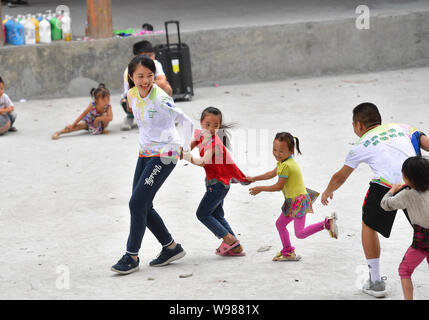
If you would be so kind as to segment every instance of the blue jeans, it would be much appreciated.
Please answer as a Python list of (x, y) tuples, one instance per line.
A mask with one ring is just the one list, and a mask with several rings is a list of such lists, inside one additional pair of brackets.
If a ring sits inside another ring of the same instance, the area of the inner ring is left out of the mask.
[(153, 200), (155, 195), (174, 168), (177, 163), (172, 161), (168, 164), (159, 157), (139, 157), (136, 168), (133, 183), (133, 190), (129, 205), (131, 216), (130, 231), (127, 243), (127, 251), (128, 253), (137, 255), (146, 229), (146, 227), (152, 232), (161, 245), (167, 246), (173, 242), (172, 238), (162, 219), (153, 207)]
[(229, 233), (235, 236), (231, 228), (228, 223), (224, 217), (223, 203), (226, 196), (230, 188), (226, 188), (222, 183), (217, 183), (210, 186), (206, 186), (206, 192), (203, 198), (200, 203), (196, 213), (197, 217), (216, 237), (221, 238), (225, 237)]

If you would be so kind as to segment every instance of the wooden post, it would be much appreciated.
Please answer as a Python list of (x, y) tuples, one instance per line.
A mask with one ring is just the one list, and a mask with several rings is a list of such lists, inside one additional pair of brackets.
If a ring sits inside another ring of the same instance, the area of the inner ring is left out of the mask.
[(1, 14), (1, 0), (0, 2), (0, 46), (3, 46), (4, 39), (3, 36), (3, 28)]
[(87, 0), (87, 9), (88, 37), (96, 39), (104, 38), (108, 38), (112, 37), (112, 31), (113, 33), (112, 24), (111, 0)]

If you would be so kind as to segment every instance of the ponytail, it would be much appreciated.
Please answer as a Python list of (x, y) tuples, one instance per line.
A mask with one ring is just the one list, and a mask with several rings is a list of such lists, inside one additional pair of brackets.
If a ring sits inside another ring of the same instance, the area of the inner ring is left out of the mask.
[(92, 97), (94, 101), (100, 97), (103, 98), (107, 96), (110, 96), (110, 92), (106, 87), (104, 83), (100, 83), (97, 88), (92, 88), (90, 92), (90, 96)]

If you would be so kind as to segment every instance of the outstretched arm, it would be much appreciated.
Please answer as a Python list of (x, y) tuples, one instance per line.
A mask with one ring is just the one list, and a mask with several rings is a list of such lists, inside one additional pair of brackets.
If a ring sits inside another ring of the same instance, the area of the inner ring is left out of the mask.
[(392, 187), (384, 196), (382, 199), (380, 204), (382, 208), (386, 211), (391, 211), (399, 209), (403, 209), (406, 208), (407, 204), (406, 197), (407, 199), (407, 192), (402, 191), (395, 195), (394, 194), (401, 190), (402, 186), (398, 184), (396, 184), (392, 186)]
[[(203, 158), (199, 158), (193, 157), (190, 151), (186, 152), (183, 152), (183, 159), (184, 159), (193, 164), (199, 166), (204, 167), (204, 166), (212, 161), (213, 151), (213, 149), (209, 148), (205, 151)], [(215, 145), (216, 151), (215, 151), (218, 155), (219, 153), (219, 147)]]
[(72, 128), (76, 126), (85, 116), (90, 111), (92, 107), (92, 106), (91, 102), (82, 114), (75, 120), (71, 126)]
[(246, 176), (246, 179), (251, 182), (259, 181), (264, 180), (268, 180), (274, 178), (277, 174), (277, 168), (274, 168), (274, 169), (265, 173), (264, 174), (252, 177), (253, 176)]
[(354, 169), (346, 165), (345, 164), (342, 168), (333, 175), (327, 187), (323, 193), (322, 194), (321, 200), (322, 204), (327, 205), (328, 205), (329, 201), (328, 198), (331, 199), (333, 198), (333, 192), (335, 191), (342, 186), (347, 179), (353, 171)]
[(249, 193), (254, 196), (260, 193), (261, 192), (272, 192), (281, 191), (283, 188), (287, 180), (287, 178), (279, 177), (277, 183), (273, 184), (275, 185), (267, 186), (260, 186), (254, 187), (249, 189)]

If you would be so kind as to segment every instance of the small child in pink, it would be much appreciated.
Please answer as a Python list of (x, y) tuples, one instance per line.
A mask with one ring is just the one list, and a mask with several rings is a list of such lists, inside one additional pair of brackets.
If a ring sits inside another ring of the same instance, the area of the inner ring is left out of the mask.
[(264, 174), (253, 177), (245, 177), (251, 182), (271, 179), (278, 176), (278, 182), (271, 186), (258, 186), (254, 187), (249, 190), (251, 195), (256, 195), (263, 191), (273, 192), (276, 191), (283, 191), (285, 198), (282, 208), (282, 212), (276, 222), (276, 226), (278, 230), (283, 247), (282, 250), (273, 257), (272, 261), (296, 261), (300, 260), (300, 256), (295, 254), (295, 248), (291, 244), (289, 234), (287, 230), (287, 225), (293, 221), (294, 223), (295, 234), (298, 238), (303, 239), (323, 230), (328, 230), (331, 237), (338, 238), (338, 231), (336, 223), (337, 217), (335, 213), (330, 217), (326, 217), (323, 221), (307, 226), (305, 224), (305, 217), (307, 213), (313, 212), (312, 203), (318, 197), (319, 193), (305, 187), (300, 167), (293, 157), (296, 143), (296, 148), (299, 154), (301, 153), (299, 147), (299, 139), (286, 132), (281, 132), (276, 134), (273, 144), (273, 154), (278, 163), (276, 168)]
[(406, 208), (414, 229), (413, 242), (405, 254), (403, 259), (399, 267), (399, 274), (401, 278), (402, 287), (405, 300), (413, 300), (413, 286), (411, 277), (415, 269), (425, 258), (429, 265), (429, 159), (419, 156), (409, 158), (403, 163), (402, 170), (403, 180), (409, 188), (401, 191), (402, 186), (395, 183), (381, 201), (381, 206), (384, 210), (389, 211)]

